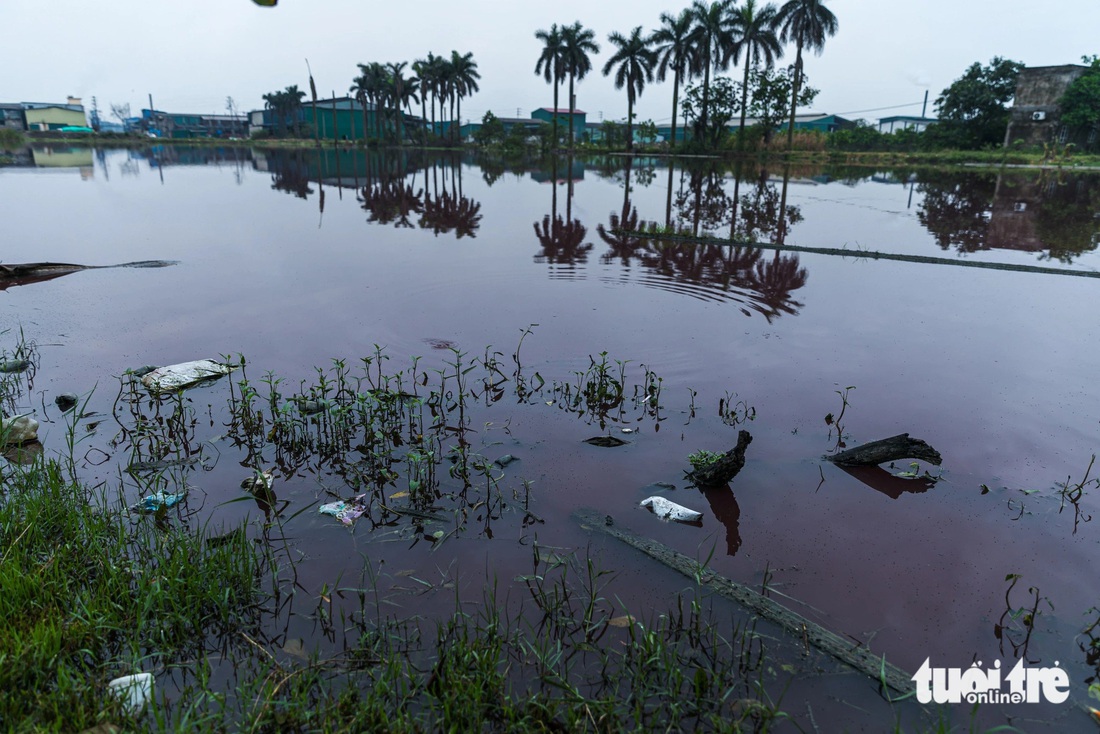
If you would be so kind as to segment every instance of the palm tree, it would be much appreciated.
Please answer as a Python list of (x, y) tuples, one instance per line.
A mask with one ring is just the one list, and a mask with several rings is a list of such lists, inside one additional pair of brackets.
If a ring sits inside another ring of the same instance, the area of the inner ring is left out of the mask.
[(454, 96), (457, 82), (456, 75), (456, 70), (452, 60), (441, 56), (436, 73), (436, 87), (440, 105), (440, 127), (442, 132), (445, 117), (444, 113), (450, 106), (448, 119), (449, 121), (448, 134), (453, 134), (454, 116)]
[(421, 106), (421, 125), (423, 126), (428, 120), (426, 108), (427, 97), (431, 88), (431, 69), (434, 56), (430, 52), (427, 59), (418, 59), (414, 61), (411, 68), (417, 76), (419, 84), (419, 95)]
[(279, 91), (264, 94), (262, 97), (265, 103), (265, 109), (271, 110), (275, 119), (277, 131), (280, 136), (285, 135), (286, 130), (285, 107), (285, 99), (284, 92)]
[(369, 137), (367, 104), (374, 105), (375, 131), (378, 138), (382, 137), (381, 103), (383, 98), (388, 74), (385, 67), (376, 61), (369, 64), (358, 64), (361, 74), (353, 80), (351, 91), (357, 92), (357, 98), (361, 98), (361, 102), (365, 99), (364, 110), (364, 136)]
[(657, 69), (657, 80), (664, 81), (669, 68), (674, 72), (674, 88), (672, 114), (671, 141), (670, 147), (675, 145), (679, 87), (681, 82), (697, 64), (695, 47), (691, 42), (691, 32), (695, 18), (689, 9), (684, 9), (677, 17), (663, 12), (660, 17), (663, 26), (652, 34), (651, 39), (659, 58), (659, 65)]
[(642, 36), (642, 28), (638, 25), (628, 38), (615, 31), (609, 35), (608, 41), (618, 49), (603, 67), (603, 73), (606, 77), (615, 68), (614, 84), (618, 90), (626, 86), (628, 99), (627, 138), (627, 151), (633, 151), (633, 108), (636, 97), (640, 95), (647, 81), (652, 82), (654, 77), (653, 70), (657, 63), (657, 53), (650, 48), (650, 39)]
[(552, 120), (554, 145), (556, 149), (558, 138), (558, 88), (565, 75), (564, 50), (564, 38), (557, 24), (553, 24), (549, 32), (544, 30), (536, 31), (535, 36), (538, 40), (542, 41), (544, 45), (535, 69), (535, 75), (541, 74), (546, 81), (553, 84), (554, 92), (553, 115)]
[(454, 91), (457, 98), (457, 117), (456, 124), (461, 127), (461, 99), (465, 96), (469, 96), (480, 90), (476, 80), (481, 78), (471, 51), (463, 54), (453, 50), (450, 63), (453, 70), (454, 80)]
[(410, 80), (404, 77), (404, 70), (408, 62), (403, 62), (390, 63), (385, 66), (388, 73), (387, 96), (392, 104), (392, 109), (395, 116), (394, 129), (398, 145), (403, 141), (403, 117), (401, 109), (409, 97), (408, 92)]
[(794, 67), (795, 72), (791, 103), (791, 109), (788, 130), (788, 150), (793, 146), (794, 120), (798, 96), (802, 81), (802, 53), (804, 48), (821, 55), (826, 38), (836, 35), (838, 27), (837, 17), (825, 5), (823, 0), (787, 0), (778, 11), (775, 20), (776, 27), (781, 30), (780, 40), (785, 43), (794, 41), (797, 49)]
[(694, 17), (695, 25), (692, 32), (692, 42), (698, 52), (696, 71), (704, 74), (703, 95), (700, 123), (702, 130), (706, 130), (708, 118), (710, 76), (712, 67), (715, 71), (727, 69), (729, 56), (728, 50), (732, 45), (730, 9), (730, 0), (718, 0), (708, 3), (703, 0), (694, 0), (690, 10)]
[(774, 5), (768, 4), (761, 8), (756, 5), (756, 0), (746, 0), (745, 4), (733, 11), (733, 33), (732, 60), (734, 64), (740, 63), (741, 52), (744, 51), (744, 74), (742, 92), (740, 125), (738, 129), (738, 151), (743, 150), (750, 69), (754, 68), (763, 60), (766, 66), (772, 66), (777, 58), (782, 55), (782, 49), (775, 30), (777, 10)]
[(588, 53), (594, 54), (599, 52), (599, 47), (594, 40), (595, 35), (593, 31), (584, 28), (578, 20), (573, 25), (563, 27), (561, 32), (563, 48), (562, 57), (564, 69), (569, 75), (569, 134), (570, 150), (574, 145), (574, 134), (573, 130), (574, 114), (574, 78), (579, 81), (591, 70), (591, 63)]
[(287, 87), (284, 92), (285, 98), (286, 112), (292, 117), (296, 137), (301, 137), (299, 114), (299, 110), (306, 93), (298, 89), (297, 85), (292, 85)]

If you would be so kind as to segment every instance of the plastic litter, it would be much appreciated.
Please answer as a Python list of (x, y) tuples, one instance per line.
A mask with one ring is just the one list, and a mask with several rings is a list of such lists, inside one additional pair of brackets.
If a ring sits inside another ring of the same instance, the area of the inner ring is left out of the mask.
[(16, 445), (26, 443), (37, 439), (39, 423), (28, 415), (4, 418), (0, 426), (0, 442), (4, 445)]
[(242, 489), (255, 494), (269, 493), (273, 485), (273, 474), (270, 472), (260, 472), (242, 481), (240, 485)]
[(366, 499), (368, 495), (362, 494), (350, 500), (345, 501), (343, 500), (319, 506), (319, 513), (334, 516), (344, 524), (350, 526), (357, 519), (367, 511)]
[(146, 496), (141, 500), (130, 507), (130, 512), (150, 513), (154, 513), (161, 509), (161, 507), (170, 508), (182, 501), (186, 495), (186, 491), (178, 493), (167, 493), (163, 491), (159, 491), (151, 495)]
[(28, 360), (22, 359), (0, 362), (0, 373), (16, 373), (25, 371), (31, 367), (31, 362)]
[(184, 389), (231, 373), (234, 367), (207, 359), (202, 359), (158, 368), (146, 374), (141, 378), (143, 385), (153, 393), (171, 392)]
[(659, 496), (653, 496), (641, 501), (640, 505), (648, 508), (659, 517), (677, 522), (688, 523), (698, 522), (702, 517), (702, 513), (690, 509)]
[(108, 689), (121, 701), (126, 712), (131, 715), (137, 715), (144, 709), (152, 695), (153, 675), (149, 673), (140, 673), (117, 678), (108, 682)]

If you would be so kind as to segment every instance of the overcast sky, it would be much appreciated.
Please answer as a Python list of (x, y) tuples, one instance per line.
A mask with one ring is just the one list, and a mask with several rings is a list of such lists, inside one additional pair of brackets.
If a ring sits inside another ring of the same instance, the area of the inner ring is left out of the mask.
[[(410, 0), (384, 3), (367, 0), (280, 0), (277, 8), (262, 8), (247, 0), (0, 0), (5, 67), (0, 83), (0, 102), (51, 102), (78, 95), (90, 109), (93, 94), (106, 118), (112, 103), (130, 103), (135, 115), (152, 98), (157, 108), (173, 112), (224, 113), (230, 95), (242, 111), (263, 107), (262, 94), (294, 84), (308, 92), (307, 57), (321, 96), (345, 94), (360, 62), (412, 61), (429, 53), (472, 52), (481, 72), (481, 91), (463, 102), (462, 117), (479, 120), (486, 110), (512, 117), (552, 103), (552, 88), (533, 72), (541, 48), (533, 33), (552, 24), (578, 21), (595, 31), (602, 51), (593, 58), (594, 71), (577, 86), (577, 106), (589, 113), (589, 120), (625, 118), (627, 97), (599, 72), (610, 55), (607, 34), (641, 25), (646, 32), (658, 27), (661, 12), (680, 12), (687, 0)], [(1100, 53), (1100, 0), (826, 0), (839, 22), (838, 34), (827, 41), (823, 55), (807, 57), (805, 69), (812, 85), (822, 90), (811, 110), (872, 119), (893, 114), (919, 114), (925, 89), (930, 90), (929, 116), (934, 98), (972, 63), (999, 55), (1034, 66), (1080, 63), (1081, 55)], [(647, 86), (637, 106), (639, 118), (666, 124), (671, 116), (672, 81)]]

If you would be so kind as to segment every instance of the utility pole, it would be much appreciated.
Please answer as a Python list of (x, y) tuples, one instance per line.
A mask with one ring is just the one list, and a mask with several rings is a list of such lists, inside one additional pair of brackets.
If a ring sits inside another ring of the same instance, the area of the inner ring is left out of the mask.
[(929, 93), (929, 90), (926, 89), (922, 108), (922, 112), (921, 116), (923, 119), (926, 115), (926, 112)]

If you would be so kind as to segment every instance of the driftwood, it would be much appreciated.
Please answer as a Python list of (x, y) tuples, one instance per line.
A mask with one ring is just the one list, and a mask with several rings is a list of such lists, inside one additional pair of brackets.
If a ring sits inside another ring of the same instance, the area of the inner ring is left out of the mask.
[(936, 465), (941, 465), (942, 459), (938, 451), (922, 440), (912, 438), (906, 433), (885, 439), (864, 444), (825, 458), (834, 463), (847, 466), (872, 466), (886, 462), (908, 458), (920, 460)]
[(752, 436), (746, 430), (739, 430), (737, 445), (727, 452), (718, 460), (707, 466), (688, 473), (688, 477), (697, 487), (713, 487), (722, 486), (730, 482), (743, 467), (745, 463), (745, 450), (752, 440)]
[(613, 523), (609, 517), (587, 509), (579, 509), (573, 515), (589, 530), (602, 532), (631, 546), (690, 578), (699, 580), (700, 584), (721, 596), (737, 603), (754, 613), (778, 625), (802, 640), (899, 693), (905, 694), (913, 690), (912, 676), (901, 669), (886, 662), (884, 657), (876, 656), (865, 646), (845, 639), (750, 588), (705, 569), (701, 569), (699, 562), (654, 540), (638, 535)]
[(0, 264), (0, 291), (15, 285), (25, 285), (48, 280), (84, 270), (114, 268), (156, 268), (165, 267), (176, 264), (174, 261), (150, 260), (152, 261), (138, 261), (113, 265), (99, 266), (94, 266), (66, 263), (43, 262), (27, 263)]

